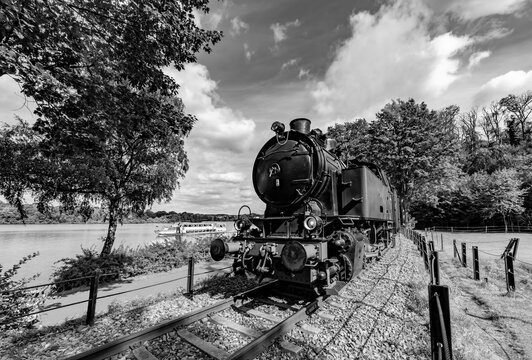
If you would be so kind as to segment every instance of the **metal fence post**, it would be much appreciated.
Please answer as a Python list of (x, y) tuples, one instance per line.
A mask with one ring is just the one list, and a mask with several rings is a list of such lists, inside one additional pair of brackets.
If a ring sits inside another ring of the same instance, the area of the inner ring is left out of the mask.
[(477, 246), (473, 246), (472, 248), (473, 264), (473, 270), (474, 280), (480, 280), (479, 269), (479, 265), (478, 248)]
[(450, 318), (449, 303), (449, 290), (447, 286), (433, 285), (428, 285), (429, 301), (430, 330), (431, 334), (431, 355), (432, 360), (443, 359), (453, 360), (452, 351)]
[(453, 258), (456, 258), (457, 256), (458, 251), (457, 248), (456, 243), (456, 239), (453, 239)]
[(443, 246), (443, 234), (441, 234), (441, 251), (443, 252), (444, 251)]
[(505, 270), (506, 278), (507, 290), (508, 292), (513, 291), (515, 291), (515, 281), (514, 274), (513, 261), (513, 257), (511, 253), (506, 252), (504, 257), (505, 263)]
[(194, 258), (192, 257), (189, 258), (188, 269), (187, 288), (187, 294), (192, 295), (193, 291), (194, 279)]
[(462, 265), (463, 267), (467, 267), (466, 249), (466, 243), (464, 242), (461, 243), (462, 251)]
[(96, 303), (97, 299), (98, 287), (101, 270), (97, 268), (94, 275), (91, 279), (88, 304), (86, 318), (86, 324), (91, 326), (94, 325), (94, 321), (96, 309)]

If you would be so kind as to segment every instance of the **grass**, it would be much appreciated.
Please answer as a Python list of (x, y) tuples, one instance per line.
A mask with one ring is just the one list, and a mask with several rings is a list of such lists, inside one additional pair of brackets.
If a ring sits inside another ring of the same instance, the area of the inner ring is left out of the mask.
[[(525, 264), (515, 263), (516, 291), (509, 293), (506, 289), (506, 282), (504, 262), (498, 258), (480, 258), (480, 273), (481, 281), (474, 281), (470, 258), (466, 269), (458, 261), (452, 257), (452, 252), (440, 253), (441, 283), (450, 286), (450, 298), (453, 347), (455, 358), (472, 359), (532, 359), (532, 347), (529, 340), (532, 329), (532, 291), (531, 280), (532, 268)], [(487, 234), (491, 236), (501, 234)]]

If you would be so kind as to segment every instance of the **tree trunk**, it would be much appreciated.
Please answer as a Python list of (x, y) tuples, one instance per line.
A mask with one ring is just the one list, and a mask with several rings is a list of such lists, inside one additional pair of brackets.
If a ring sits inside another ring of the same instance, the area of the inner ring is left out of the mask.
[(507, 226), (507, 220), (505, 214), (502, 214), (504, 222), (505, 228), (505, 233), (509, 232), (508, 231)]
[(115, 237), (118, 220), (118, 201), (111, 201), (108, 206), (109, 214), (108, 227), (108, 231), (107, 235), (105, 239), (104, 245), (102, 250), (100, 256), (108, 255), (111, 251), (115, 240)]

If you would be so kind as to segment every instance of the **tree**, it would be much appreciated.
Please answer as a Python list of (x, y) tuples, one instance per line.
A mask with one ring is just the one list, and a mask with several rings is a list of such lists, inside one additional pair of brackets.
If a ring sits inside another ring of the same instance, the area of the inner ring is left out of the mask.
[(369, 159), (382, 167), (388, 175), (399, 194), (404, 199), (407, 210), (414, 193), (421, 184), (438, 178), (438, 166), (444, 164), (456, 155), (458, 147), (458, 138), (455, 125), (455, 118), (459, 109), (454, 105), (438, 112), (428, 109), (425, 103), (417, 103), (412, 99), (405, 101), (399, 99), (388, 104), (377, 114), (377, 120), (370, 124), (368, 134), (368, 143), (372, 146), (368, 147)]
[[(108, 0), (13, 0), (1, 2), (6, 25), (0, 30), (0, 75), (10, 75), (21, 85), (22, 92), (36, 101), (38, 119), (31, 128), (34, 141), (28, 149), (31, 153), (30, 164), (40, 164), (0, 183), (3, 193), (12, 194), (7, 200), (17, 205), (22, 199), (21, 189), (32, 191), (43, 208), (53, 200), (85, 210), (93, 203), (101, 203), (107, 208), (109, 227), (101, 254), (109, 254), (114, 241), (117, 224), (129, 211), (140, 212), (155, 201), (168, 200), (189, 167), (183, 141), (193, 126), (195, 118), (184, 113), (178, 94), (178, 84), (162, 70), (171, 65), (181, 70), (185, 63), (195, 62), (198, 50), (208, 51), (221, 37), (221, 32), (201, 30), (194, 21), (194, 10), (208, 12), (207, 0), (166, 1), (162, 0), (128, 0), (119, 2)], [(20, 143), (18, 134), (6, 135), (12, 146)]]
[(511, 215), (517, 215), (524, 212), (523, 202), (526, 189), (522, 188), (518, 173), (515, 169), (502, 169), (489, 174), (481, 172), (472, 175), (469, 186), (475, 203), (479, 211), (485, 219), (492, 219), (497, 215), (501, 216), (506, 227)]
[(366, 138), (369, 126), (365, 119), (358, 119), (353, 122), (347, 122), (343, 124), (335, 124), (334, 126), (330, 126), (327, 131), (327, 137), (335, 139), (337, 142), (337, 149), (345, 161), (352, 158), (362, 160), (366, 157), (367, 151), (367, 143)]
[(509, 119), (507, 122), (511, 140), (512, 140), (512, 145), (518, 145), (521, 141), (530, 142), (531, 140), (531, 128), (527, 121), (532, 113), (532, 91), (528, 91), (518, 96), (510, 94), (499, 101), (499, 105), (505, 109), (510, 113)]

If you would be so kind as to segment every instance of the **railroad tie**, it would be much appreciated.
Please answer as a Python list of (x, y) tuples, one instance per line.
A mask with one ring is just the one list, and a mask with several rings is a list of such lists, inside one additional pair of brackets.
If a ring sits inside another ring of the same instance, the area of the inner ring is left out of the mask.
[(321, 331), (321, 329), (317, 327), (308, 324), (304, 324), (300, 326), (300, 329), (304, 332), (308, 334), (319, 334)]
[(219, 360), (228, 358), (230, 355), (229, 353), (208, 342), (204, 340), (192, 333), (184, 329), (177, 331), (178, 336), (180, 337), (185, 341), (212, 357)]
[(302, 349), (301, 347), (288, 341), (281, 341), (279, 345), (281, 348), (282, 349), (287, 352), (292, 354), (297, 355)]
[(327, 303), (331, 306), (338, 308), (342, 310), (345, 310), (346, 308), (347, 307), (343, 304), (337, 302), (331, 301), (330, 301)]
[(141, 346), (133, 350), (133, 354), (136, 359), (139, 360), (158, 360), (155, 356), (148, 351), (145, 347)]
[(330, 321), (335, 320), (335, 315), (329, 313), (324, 311), (319, 311), (317, 314), (319, 317), (325, 320)]
[(257, 338), (261, 336), (263, 332), (247, 327), (246, 327), (226, 318), (216, 314), (210, 316), (211, 321), (228, 328), (238, 332), (246, 336), (253, 338)]
[(255, 309), (251, 309), (243, 307), (240, 308), (245, 311), (248, 314), (256, 316), (273, 322), (276, 323), (283, 321), (284, 320), (280, 318), (273, 315), (262, 312)]

